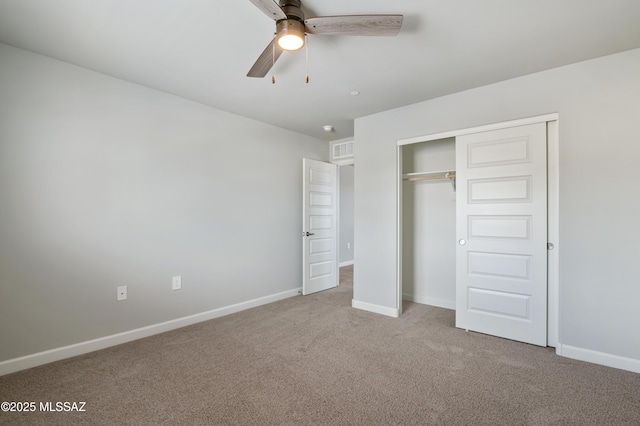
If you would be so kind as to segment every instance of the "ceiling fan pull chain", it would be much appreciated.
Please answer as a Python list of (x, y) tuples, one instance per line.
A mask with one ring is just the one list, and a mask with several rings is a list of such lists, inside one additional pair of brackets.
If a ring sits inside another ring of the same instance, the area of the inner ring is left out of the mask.
[(305, 81), (307, 85), (309, 82), (308, 66), (309, 58), (309, 48), (308, 37), (306, 33), (305, 34), (305, 44), (306, 64), (306, 77)]

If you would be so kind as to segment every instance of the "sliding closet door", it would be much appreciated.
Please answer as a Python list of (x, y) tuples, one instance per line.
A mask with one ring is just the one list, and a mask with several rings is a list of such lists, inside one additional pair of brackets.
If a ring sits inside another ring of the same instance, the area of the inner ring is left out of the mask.
[(463, 136), (456, 138), (456, 171), (457, 175), (456, 224), (457, 242), (456, 265), (456, 327), (543, 346), (547, 345), (547, 178), (546, 123), (535, 124)]

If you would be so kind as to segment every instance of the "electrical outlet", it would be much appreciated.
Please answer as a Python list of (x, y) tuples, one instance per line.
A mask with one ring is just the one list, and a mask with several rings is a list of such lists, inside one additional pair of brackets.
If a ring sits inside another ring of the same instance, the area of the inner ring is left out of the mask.
[(174, 276), (172, 279), (172, 290), (180, 290), (182, 287), (182, 283), (181, 276)]
[(127, 299), (127, 286), (121, 286), (117, 287), (117, 301), (122, 301)]
[(351, 249), (351, 244), (349, 241), (347, 244), (347, 249), (351, 250), (349, 249)]

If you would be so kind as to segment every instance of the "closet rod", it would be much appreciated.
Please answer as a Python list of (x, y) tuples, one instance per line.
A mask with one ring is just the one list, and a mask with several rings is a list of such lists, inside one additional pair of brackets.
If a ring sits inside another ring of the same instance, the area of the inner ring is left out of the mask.
[(445, 172), (447, 173), (434, 174), (430, 174), (418, 175), (420, 174), (412, 175), (407, 175), (403, 176), (403, 181), (414, 181), (431, 180), (435, 180), (456, 179), (456, 172)]

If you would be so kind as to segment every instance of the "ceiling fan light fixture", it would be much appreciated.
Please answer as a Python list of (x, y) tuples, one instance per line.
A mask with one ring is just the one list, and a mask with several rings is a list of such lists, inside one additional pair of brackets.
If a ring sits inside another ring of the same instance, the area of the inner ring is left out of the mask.
[(302, 7), (301, 0), (249, 0), (270, 19), (275, 20), (276, 28), (275, 35), (247, 73), (248, 77), (264, 78), (284, 51), (295, 51), (307, 46), (307, 75), (305, 80), (308, 84), (308, 44), (307, 35), (373, 36), (396, 36), (402, 27), (403, 15), (393, 14), (318, 16), (306, 18)]
[(303, 23), (294, 19), (285, 19), (277, 22), (277, 40), (278, 46), (284, 50), (291, 51), (298, 50), (304, 46), (305, 34), (305, 29)]

